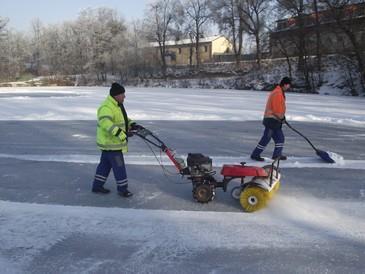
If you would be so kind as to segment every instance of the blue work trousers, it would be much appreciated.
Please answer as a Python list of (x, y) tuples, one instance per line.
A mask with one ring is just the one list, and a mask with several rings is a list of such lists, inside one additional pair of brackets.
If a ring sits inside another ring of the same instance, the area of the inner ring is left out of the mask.
[(285, 138), (282, 130), (281, 127), (277, 129), (272, 129), (266, 126), (265, 127), (264, 134), (256, 147), (252, 153), (251, 156), (255, 157), (259, 157), (261, 153), (262, 153), (269, 142), (270, 142), (271, 138), (273, 139), (275, 143), (275, 147), (272, 158), (274, 159), (282, 155), (283, 148), (284, 146)]
[(98, 164), (93, 184), (93, 188), (100, 187), (104, 185), (106, 181), (111, 169), (113, 169), (114, 176), (116, 181), (117, 187), (118, 192), (125, 192), (128, 187), (128, 183), (125, 165), (123, 154), (121, 151), (102, 151), (99, 164)]

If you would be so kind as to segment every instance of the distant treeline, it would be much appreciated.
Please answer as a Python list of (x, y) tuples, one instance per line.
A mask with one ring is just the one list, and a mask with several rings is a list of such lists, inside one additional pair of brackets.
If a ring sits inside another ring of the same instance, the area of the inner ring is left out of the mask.
[[(336, 0), (230, 0), (158, 0), (147, 3), (144, 18), (127, 23), (113, 8), (89, 8), (82, 11), (75, 20), (55, 25), (45, 25), (38, 18), (33, 21), (29, 33), (10, 30), (7, 25), (8, 21), (3, 14), (0, 18), (0, 81), (21, 80), (27, 73), (35, 76), (44, 75), (76, 75), (93, 74), (100, 81), (107, 81), (107, 75), (115, 75), (121, 79), (138, 76), (143, 71), (159, 68), (164, 76), (167, 70), (165, 41), (190, 38), (198, 50), (200, 38), (213, 34), (211, 29), (217, 29), (232, 42), (235, 62), (239, 63), (243, 53), (254, 54), (259, 71), (263, 54), (270, 52), (270, 33), (276, 30), (278, 20), (285, 18), (302, 18), (302, 16), (314, 16), (319, 19), (322, 10), (333, 10), (333, 22), (338, 25), (338, 30), (343, 32), (343, 38), (354, 47), (352, 58), (364, 84), (365, 75), (364, 54), (356, 48), (359, 44), (352, 32), (350, 23), (343, 24), (341, 20), (335, 21), (339, 11), (348, 12), (355, 3), (364, 3), (364, 1)], [(320, 51), (317, 52), (317, 64), (308, 66), (305, 62), (308, 58), (304, 37), (300, 35), (295, 42), (299, 53), (298, 65), (310, 90), (320, 83), (321, 61)], [(157, 42), (159, 46), (159, 63), (151, 63), (144, 55), (144, 48), (148, 47), (150, 42)], [(199, 70), (200, 65), (199, 50), (194, 55), (196, 61), (193, 69)], [(288, 70), (290, 73), (292, 64), (288, 61)], [(313, 77), (314, 72), (318, 73), (319, 77)], [(314, 43), (320, 43), (319, 38)], [(318, 38), (322, 35), (318, 32)], [(285, 57), (285, 46), (283, 53)], [(281, 42), (285, 45), (285, 40)]]

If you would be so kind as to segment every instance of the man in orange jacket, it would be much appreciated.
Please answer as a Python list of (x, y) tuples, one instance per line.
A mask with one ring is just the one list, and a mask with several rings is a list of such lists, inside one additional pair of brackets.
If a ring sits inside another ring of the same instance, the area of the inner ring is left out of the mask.
[(285, 139), (282, 129), (282, 124), (285, 120), (286, 105), (285, 100), (285, 92), (290, 88), (291, 84), (291, 79), (285, 76), (281, 81), (279, 85), (271, 92), (268, 98), (264, 115), (263, 124), (265, 128), (263, 135), (261, 139), (256, 147), (253, 151), (251, 155), (251, 159), (259, 161), (265, 161), (260, 155), (263, 151), (272, 138), (275, 143), (275, 148), (273, 154), (272, 159), (280, 158), (280, 160), (286, 160), (286, 156), (282, 155), (283, 148)]

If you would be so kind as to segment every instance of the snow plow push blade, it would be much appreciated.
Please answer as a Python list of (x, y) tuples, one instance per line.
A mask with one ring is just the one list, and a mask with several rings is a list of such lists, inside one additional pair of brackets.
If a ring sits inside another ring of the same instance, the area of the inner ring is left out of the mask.
[(325, 162), (330, 163), (335, 163), (335, 162), (330, 156), (327, 152), (320, 150), (317, 149), (316, 152), (317, 155), (322, 158)]
[(335, 162), (330, 156), (327, 152), (317, 149), (306, 136), (305, 136), (297, 130), (294, 128), (285, 120), (285, 123), (288, 127), (299, 135), (303, 137), (311, 146), (316, 152), (317, 155), (326, 162), (329, 163), (335, 163)]

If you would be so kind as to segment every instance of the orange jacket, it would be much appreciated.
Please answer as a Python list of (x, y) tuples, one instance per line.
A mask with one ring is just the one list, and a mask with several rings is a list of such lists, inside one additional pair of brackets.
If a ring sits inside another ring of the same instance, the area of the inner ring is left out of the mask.
[(285, 96), (284, 92), (280, 86), (278, 85), (269, 95), (267, 102), (265, 111), (264, 116), (264, 118), (274, 118), (278, 120), (284, 118), (286, 110)]

